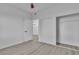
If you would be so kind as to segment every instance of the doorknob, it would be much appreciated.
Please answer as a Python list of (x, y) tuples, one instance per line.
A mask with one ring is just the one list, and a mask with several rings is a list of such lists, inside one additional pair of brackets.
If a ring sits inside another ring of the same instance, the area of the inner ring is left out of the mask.
[(23, 31), (26, 32), (28, 31)]

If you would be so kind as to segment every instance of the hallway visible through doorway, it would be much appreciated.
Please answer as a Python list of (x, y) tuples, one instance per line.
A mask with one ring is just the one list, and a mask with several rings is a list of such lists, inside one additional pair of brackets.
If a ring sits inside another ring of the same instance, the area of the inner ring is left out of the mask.
[(33, 19), (33, 40), (38, 40), (39, 38), (39, 33), (38, 29), (39, 25), (39, 19), (35, 19), (34, 21)]

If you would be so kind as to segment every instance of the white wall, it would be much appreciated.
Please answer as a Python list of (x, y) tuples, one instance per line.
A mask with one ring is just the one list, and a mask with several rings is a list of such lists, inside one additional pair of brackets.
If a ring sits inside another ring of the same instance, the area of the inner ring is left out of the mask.
[[(2, 48), (8, 47), (8, 46), (15, 45), (15, 44), (18, 44), (28, 40), (32, 38), (32, 31), (31, 30), (32, 30), (32, 26), (30, 26), (32, 23), (31, 22), (32, 20), (29, 20), (30, 18), (29, 17), (31, 16), (29, 14), (27, 15), (27, 13), (26, 14), (24, 14), (25, 12), (21, 11), (15, 8), (13, 8), (12, 6), (6, 4), (0, 4), (0, 50)], [(26, 36), (27, 36), (27, 39), (24, 39), (24, 34), (25, 32), (24, 32), (24, 21), (26, 21), (27, 22), (25, 26), (26, 26), (26, 28), (27, 28), (27, 25), (30, 26), (29, 29), (27, 29), (28, 32)], [(30, 22), (29, 24), (28, 22)], [(29, 29), (31, 29), (30, 31)], [(31, 31), (31, 32), (30, 32)]]
[(45, 10), (38, 13), (38, 17), (36, 17), (40, 19), (40, 28), (39, 33), (40, 31), (40, 41), (52, 44), (56, 44), (56, 17), (66, 15), (64, 14), (68, 14), (77, 13), (79, 10), (79, 4), (72, 4), (74, 3), (69, 4), (67, 3), (63, 4), (59, 4), (55, 3), (57, 4), (52, 4), (50, 7)]
[(53, 27), (52, 29), (53, 25), (52, 27), (53, 23), (50, 23), (54, 21), (50, 19), (46, 19), (44, 20), (40, 20), (39, 25), (39, 35), (40, 33), (39, 39), (41, 40), (38, 40), (42, 42), (51, 43), (52, 45), (53, 33), (53, 31), (52, 33), (53, 29)]

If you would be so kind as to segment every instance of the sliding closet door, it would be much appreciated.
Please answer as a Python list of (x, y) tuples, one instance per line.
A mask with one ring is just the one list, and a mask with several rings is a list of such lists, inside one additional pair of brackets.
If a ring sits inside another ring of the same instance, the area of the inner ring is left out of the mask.
[(67, 44), (77, 46), (79, 46), (79, 14), (76, 14), (72, 15), (66, 16), (59, 18), (59, 43)]

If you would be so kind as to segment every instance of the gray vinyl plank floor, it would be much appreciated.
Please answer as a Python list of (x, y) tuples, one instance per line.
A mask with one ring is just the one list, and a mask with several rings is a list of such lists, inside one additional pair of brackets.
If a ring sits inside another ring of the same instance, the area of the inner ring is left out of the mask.
[(77, 50), (69, 49), (57, 46), (58, 45), (54, 46), (56, 45), (50, 45), (45, 43), (41, 43), (36, 40), (30, 40), (32, 41), (24, 42), (22, 43), (17, 45), (6, 48), (0, 50), (0, 55), (78, 55), (79, 53), (79, 51)]

